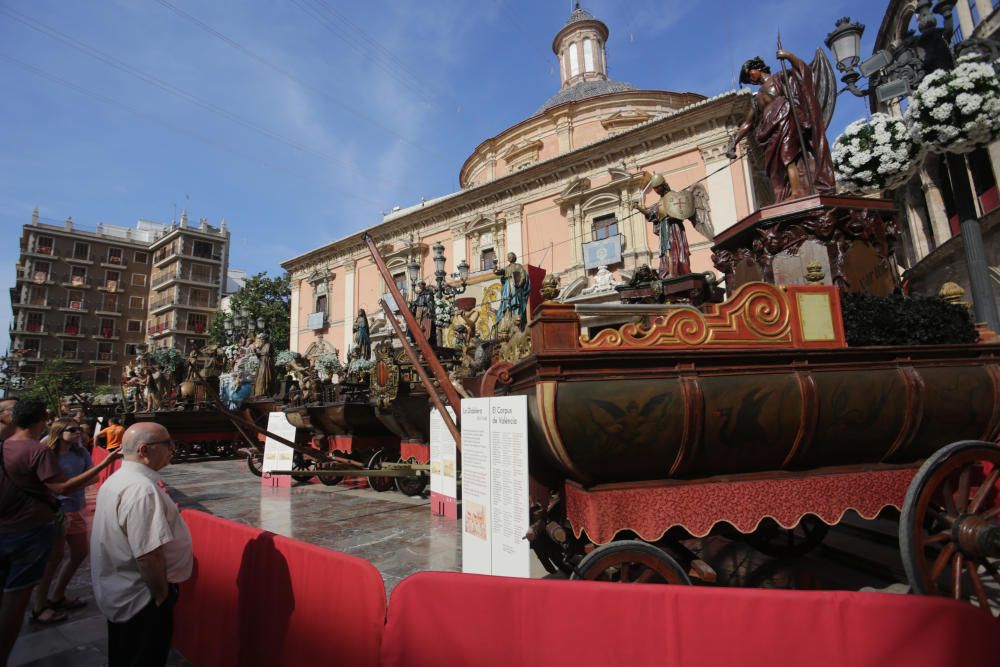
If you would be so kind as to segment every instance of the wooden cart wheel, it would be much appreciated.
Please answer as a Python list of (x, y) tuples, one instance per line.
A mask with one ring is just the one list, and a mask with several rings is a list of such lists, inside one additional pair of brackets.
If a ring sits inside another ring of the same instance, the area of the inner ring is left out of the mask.
[(339, 484), (344, 478), (341, 476), (333, 476), (317, 475), (317, 477), (323, 485), (330, 486), (335, 486)]
[[(367, 477), (369, 487), (378, 492), (386, 492), (392, 489), (394, 485), (394, 480), (390, 477)], [(380, 450), (372, 456), (367, 465), (368, 469), (375, 470), (381, 470), (384, 459), (382, 451)]]
[(255, 450), (247, 454), (246, 461), (249, 471), (253, 474), (258, 477), (262, 476), (263, 453)]
[(744, 536), (745, 541), (758, 550), (765, 554), (775, 558), (786, 559), (801, 557), (820, 545), (829, 531), (830, 527), (817, 517), (807, 513), (793, 529), (786, 529), (769, 520), (759, 526), (758, 530)]
[[(421, 495), (426, 487), (429, 480), (428, 476), (418, 472), (413, 475), (406, 477), (399, 477), (395, 479), (395, 485), (398, 491), (407, 496), (413, 497)], [(399, 463), (416, 463), (412, 458), (407, 461), (400, 459)]]
[[(311, 460), (306, 461), (305, 457), (297, 452), (293, 456), (293, 460), (292, 471), (309, 471), (314, 467), (315, 463)], [(294, 474), (291, 475), (294, 480), (301, 483), (307, 483), (311, 481), (314, 475), (310, 473)]]
[(925, 461), (910, 484), (905, 497), (900, 519), (899, 536), (903, 563), (912, 591), (919, 594), (948, 596), (958, 600), (965, 600), (996, 613), (1000, 608), (1000, 573), (996, 559), (1000, 558), (1000, 447), (984, 441), (960, 441), (942, 448)]
[(622, 540), (598, 547), (583, 558), (572, 574), (571, 579), (606, 581), (620, 583), (650, 583), (684, 585), (690, 585), (690, 580), (682, 567), (664, 550), (652, 544), (636, 540)]

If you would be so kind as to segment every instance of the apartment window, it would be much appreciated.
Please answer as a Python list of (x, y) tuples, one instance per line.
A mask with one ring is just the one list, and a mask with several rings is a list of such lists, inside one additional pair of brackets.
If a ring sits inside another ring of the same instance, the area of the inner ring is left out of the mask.
[(213, 251), (214, 247), (212, 243), (201, 241), (193, 241), (192, 248), (192, 256), (209, 259), (213, 258)]
[(571, 77), (579, 74), (579, 59), (576, 42), (569, 44), (570, 68)]
[(132, 286), (144, 287), (146, 284), (146, 275), (139, 273), (133, 273), (131, 277), (131, 282)]
[(101, 318), (99, 326), (99, 335), (106, 338), (112, 337), (115, 334), (114, 319), (110, 318)]
[(39, 261), (37, 260), (33, 262), (33, 281), (37, 283), (42, 283), (48, 281), (50, 272), (51, 265), (46, 261)]
[(66, 307), (75, 310), (82, 310), (84, 307), (84, 293), (79, 290), (69, 290), (67, 293)]
[(491, 271), (495, 269), (497, 265), (497, 255), (495, 249), (487, 249), (482, 251), (481, 256), (481, 271)]
[(50, 255), (54, 253), (54, 240), (52, 237), (42, 236), (38, 236), (36, 239), (35, 252), (42, 254), (48, 254)]
[(408, 298), (408, 282), (407, 277), (405, 273), (398, 273), (393, 276), (393, 279), (398, 289), (404, 298), (404, 300)]
[(118, 301), (118, 296), (115, 294), (104, 294), (102, 298), (101, 310), (105, 312), (112, 312), (116, 313), (119, 312)]
[(77, 242), (74, 243), (73, 258), (80, 260), (90, 260), (90, 249), (88, 243)]
[(108, 367), (100, 367), (95, 370), (95, 385), (109, 385), (111, 382), (111, 369)]
[(143, 310), (144, 306), (144, 297), (132, 296), (129, 299), (129, 310)]
[(31, 286), (29, 291), (28, 302), (31, 305), (47, 305), (47, 288), (38, 286)]
[(140, 251), (136, 251), (134, 254), (134, 262), (138, 264), (148, 264), (148, 253)]
[(110, 342), (99, 342), (97, 348), (97, 360), (102, 361), (113, 361), (113, 344)]
[(81, 333), (81, 318), (77, 315), (66, 315), (64, 321), (64, 333), (72, 335), (77, 335)]
[(124, 259), (123, 250), (120, 248), (108, 248), (107, 262), (113, 264), (124, 264)]
[(205, 314), (197, 313), (189, 313), (187, 320), (187, 330), (196, 333), (204, 333), (207, 328), (207, 317)]
[(72, 340), (66, 340), (62, 342), (62, 358), (67, 359), (76, 359), (78, 354), (78, 341)]
[(29, 358), (38, 358), (40, 355), (40, 339), (26, 339), (22, 341), (22, 346), (21, 348), (23, 356)]
[(125, 355), (130, 356), (134, 356), (138, 354), (138, 350), (137, 348), (138, 344), (134, 343), (125, 343)]
[(195, 307), (210, 307), (210, 294), (208, 290), (200, 289), (191, 289), (189, 293), (188, 305)]
[(70, 270), (70, 276), (69, 283), (75, 286), (82, 286), (86, 285), (87, 279), (87, 271), (86, 267), (74, 266)]
[(592, 236), (593, 240), (601, 240), (618, 235), (618, 229), (617, 220), (615, 214), (610, 214), (594, 218), (592, 225)]
[(25, 330), (34, 333), (41, 333), (44, 329), (44, 314), (40, 313), (29, 313), (26, 319)]
[(119, 271), (108, 270), (110, 271), (106, 271), (105, 280), (105, 287), (110, 290), (117, 290), (119, 286), (121, 276)]
[(127, 322), (126, 329), (128, 333), (142, 333), (142, 320), (128, 320)]
[(583, 40), (584, 60), (584, 70), (587, 72), (595, 72), (593, 52), (593, 42), (589, 37)]
[(190, 268), (190, 279), (193, 281), (205, 283), (209, 283), (213, 282), (213, 274), (212, 267), (206, 265), (192, 264)]

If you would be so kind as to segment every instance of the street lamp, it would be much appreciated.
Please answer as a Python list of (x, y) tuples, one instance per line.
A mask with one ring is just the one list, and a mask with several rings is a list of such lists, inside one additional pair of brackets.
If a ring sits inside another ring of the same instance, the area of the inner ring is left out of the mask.
[(421, 266), (415, 257), (407, 264), (407, 274), (411, 286), (415, 286), (419, 278)]
[(258, 316), (256, 320), (256, 325), (259, 330), (263, 331), (265, 327), (266, 322), (263, 316)]
[[(957, 44), (953, 53), (950, 43), (954, 32), (954, 7), (957, 0), (939, 0), (932, 8), (930, 0), (918, 0), (914, 9), (919, 32), (911, 31), (893, 51), (882, 50), (860, 63), (860, 40), (865, 27), (845, 17), (838, 20), (824, 42), (833, 53), (847, 90), (857, 97), (869, 96), (873, 87), (861, 88), (856, 84), (863, 76), (873, 83), (876, 102), (883, 103), (906, 95), (920, 84), (925, 76), (938, 69), (953, 69), (957, 56), (969, 51), (992, 62), (1000, 52), (1000, 44), (992, 40), (980, 39), (967, 39)], [(966, 262), (977, 321), (984, 322), (994, 331), (1000, 331), (1000, 322), (987, 263), (980, 225), (975, 212), (974, 202), (965, 156), (949, 152), (945, 156), (956, 212), (959, 218)], [(939, 27), (938, 16), (943, 20)]]
[(439, 241), (432, 247), (433, 253), (433, 259), (435, 266), (435, 279), (437, 286), (437, 293), (440, 298), (453, 297), (464, 292), (466, 288), (466, 281), (468, 277), (468, 263), (463, 260), (458, 266), (459, 271), (457, 275), (461, 280), (461, 284), (457, 287), (453, 285), (447, 285), (445, 282), (448, 275), (445, 269), (446, 263), (446, 258), (444, 255), (444, 246)]

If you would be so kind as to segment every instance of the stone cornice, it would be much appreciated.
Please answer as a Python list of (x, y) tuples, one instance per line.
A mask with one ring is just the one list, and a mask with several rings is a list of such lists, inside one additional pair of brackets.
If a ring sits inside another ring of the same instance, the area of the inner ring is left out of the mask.
[[(724, 132), (742, 120), (752, 99), (749, 91), (732, 91), (621, 133), (532, 165), (522, 170), (487, 183), (446, 196), (366, 230), (379, 241), (403, 237), (410, 232), (427, 232), (439, 227), (441, 231), (447, 230), (457, 217), (490, 217), (487, 212), (499, 207), (509, 207), (509, 200), (534, 191), (555, 186), (569, 179), (601, 169), (619, 167), (624, 160), (631, 160), (635, 154), (664, 145), (676, 144), (674, 154), (695, 150), (699, 136), (713, 132)], [(299, 270), (323, 260), (333, 265), (345, 258), (367, 256), (363, 230), (280, 263), (286, 271)]]

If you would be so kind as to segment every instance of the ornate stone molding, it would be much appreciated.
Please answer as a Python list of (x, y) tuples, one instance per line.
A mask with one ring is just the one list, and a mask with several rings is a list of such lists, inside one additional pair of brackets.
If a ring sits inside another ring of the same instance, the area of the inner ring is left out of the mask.
[(515, 144), (509, 148), (500, 156), (506, 163), (511, 171), (519, 170), (536, 162), (544, 145), (542, 141), (537, 139), (532, 141), (522, 141)]
[(602, 126), (610, 132), (620, 132), (634, 127), (651, 120), (653, 116), (642, 111), (632, 110), (624, 110), (612, 114), (604, 118), (600, 121)]

